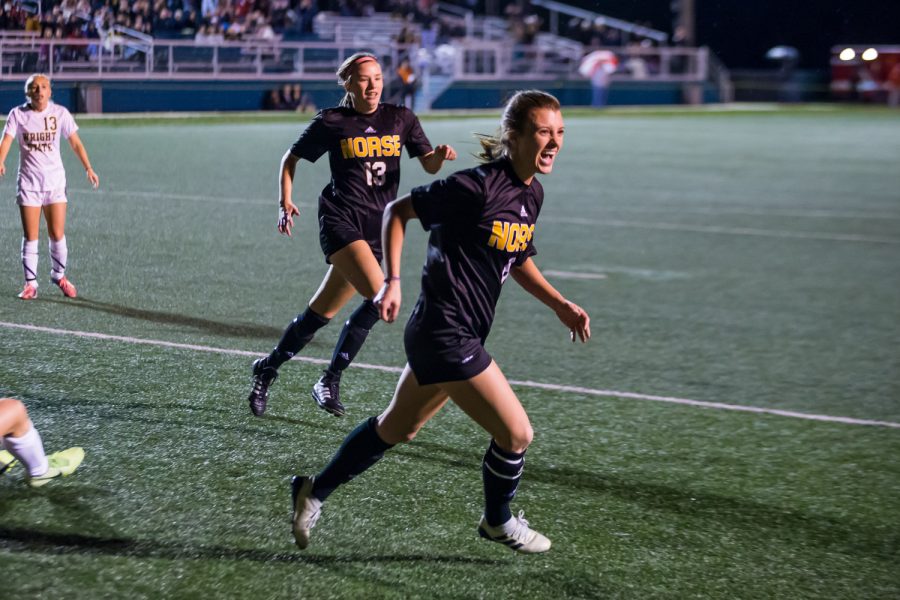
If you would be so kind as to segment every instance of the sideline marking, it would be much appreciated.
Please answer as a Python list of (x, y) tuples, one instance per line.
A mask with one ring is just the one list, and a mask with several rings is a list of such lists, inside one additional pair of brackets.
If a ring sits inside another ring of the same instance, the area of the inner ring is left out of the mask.
[[(781, 416), (809, 420), (868, 426), (879, 426), (900, 429), (900, 423), (807, 413), (784, 410), (688, 399), (682, 398), (598, 389), (511, 379), (510, 384), (530, 388), (589, 395), (670, 403), (722, 410), (728, 410)], [(265, 356), (265, 353), (197, 345), (73, 330), (69, 330), (0, 321), (0, 327), (69, 336), (198, 351), (221, 354), (254, 357)], [(401, 373), (403, 368), (363, 363), (354, 363), (355, 367), (392, 373)], [(329, 360), (295, 356), (292, 360), (316, 364), (329, 364)]]

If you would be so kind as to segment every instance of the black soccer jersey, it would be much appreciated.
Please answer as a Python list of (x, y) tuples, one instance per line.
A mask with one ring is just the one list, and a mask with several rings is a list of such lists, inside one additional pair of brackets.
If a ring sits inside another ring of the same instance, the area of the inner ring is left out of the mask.
[(332, 176), (331, 182), (323, 190), (319, 199), (321, 211), (348, 217), (348, 221), (356, 221), (359, 214), (374, 213), (380, 221), (385, 205), (396, 198), (400, 177), (401, 148), (406, 147), (410, 157), (425, 155), (432, 151), (432, 147), (414, 113), (403, 106), (381, 104), (374, 113), (366, 115), (345, 106), (321, 110), (291, 148), (291, 153), (300, 158), (313, 162), (327, 152)]
[(408, 325), (431, 334), (436, 344), (458, 343), (462, 339), (479, 339), (482, 345), (490, 330), (502, 285), (514, 265), (519, 266), (536, 253), (533, 243), (535, 224), (543, 202), (543, 188), (535, 178), (529, 186), (519, 179), (508, 160), (502, 159), (475, 168), (457, 172), (447, 178), (412, 190), (413, 207), (424, 228), (430, 232), (426, 261), (423, 271), (421, 293)]

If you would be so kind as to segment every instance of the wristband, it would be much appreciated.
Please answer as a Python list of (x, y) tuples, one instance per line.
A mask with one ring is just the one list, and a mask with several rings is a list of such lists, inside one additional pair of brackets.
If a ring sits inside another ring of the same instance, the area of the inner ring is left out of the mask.
[(394, 275), (395, 276), (390, 276), (385, 278), (384, 283), (388, 283), (392, 281), (400, 281), (402, 277), (398, 276)]

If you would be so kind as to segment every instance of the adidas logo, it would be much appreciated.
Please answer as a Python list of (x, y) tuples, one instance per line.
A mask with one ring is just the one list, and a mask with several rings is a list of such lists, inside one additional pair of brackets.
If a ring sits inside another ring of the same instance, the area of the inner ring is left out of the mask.
[(528, 217), (528, 214), (524, 206), (524, 204), (521, 208), (520, 212), (520, 216), (523, 217)]
[(376, 133), (376, 130), (370, 126), (365, 130), (365, 133), (369, 134), (373, 134)]
[(338, 355), (342, 358), (346, 360), (349, 360), (349, 354), (346, 352), (342, 352)]

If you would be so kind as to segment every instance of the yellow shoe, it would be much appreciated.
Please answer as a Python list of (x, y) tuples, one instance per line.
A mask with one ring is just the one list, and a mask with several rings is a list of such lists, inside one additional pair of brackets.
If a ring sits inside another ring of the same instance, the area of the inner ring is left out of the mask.
[(8, 470), (17, 464), (17, 460), (12, 454), (5, 450), (0, 450), (0, 475), (4, 474)]
[(54, 453), (48, 456), (49, 467), (47, 472), (42, 475), (33, 477), (27, 476), (26, 483), (31, 487), (35, 488), (45, 485), (52, 479), (67, 476), (74, 472), (84, 459), (84, 450), (80, 447), (72, 447), (72, 448)]

